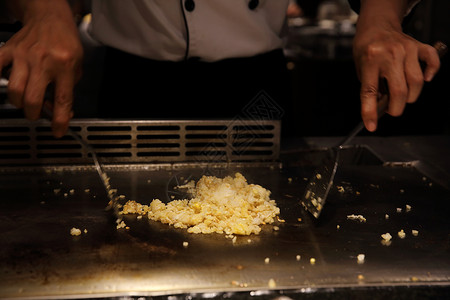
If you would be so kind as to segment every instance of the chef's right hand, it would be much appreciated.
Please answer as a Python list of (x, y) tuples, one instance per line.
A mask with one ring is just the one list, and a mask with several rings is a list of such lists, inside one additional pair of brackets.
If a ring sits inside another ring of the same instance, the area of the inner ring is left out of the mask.
[(6, 42), (0, 49), (0, 69), (11, 66), (8, 88), (8, 97), (10, 102), (18, 108), (23, 108), (25, 117), (30, 120), (35, 120), (40, 117), (47, 87), (50, 83), (54, 83), (54, 98), (50, 99), (53, 111), (52, 130), (55, 137), (61, 137), (66, 133), (69, 122), (73, 115), (72, 109), (73, 93), (74, 86), (81, 76), (81, 66), (83, 51), (77, 28), (66, 0), (49, 0), (43, 1), (13, 0), (9, 3), (16, 16), (22, 21), (23, 27)]

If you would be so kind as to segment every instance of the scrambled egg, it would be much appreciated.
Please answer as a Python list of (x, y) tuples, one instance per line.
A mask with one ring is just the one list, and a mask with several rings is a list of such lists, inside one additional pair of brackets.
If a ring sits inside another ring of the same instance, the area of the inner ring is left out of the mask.
[(228, 176), (222, 179), (212, 176), (204, 176), (194, 185), (189, 190), (193, 197), (192, 199), (174, 200), (166, 204), (158, 199), (153, 200), (149, 206), (140, 204), (135, 201), (129, 201), (124, 205), (122, 214), (135, 213), (141, 215), (147, 215), (149, 219), (171, 225), (177, 228), (187, 228), (188, 233), (218, 233), (242, 235), (258, 234), (261, 230), (260, 225), (273, 223), (280, 212), (275, 201), (270, 199), (270, 191), (257, 184), (248, 184), (246, 179), (241, 173), (236, 173), (234, 177)]

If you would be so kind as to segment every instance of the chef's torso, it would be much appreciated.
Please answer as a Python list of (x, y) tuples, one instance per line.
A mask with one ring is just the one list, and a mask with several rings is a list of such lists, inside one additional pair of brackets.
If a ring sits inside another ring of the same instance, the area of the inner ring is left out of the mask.
[(268, 52), (283, 46), (281, 36), (285, 23), (286, 11), (289, 0), (143, 0), (94, 0), (92, 4), (92, 21), (90, 31), (91, 35), (101, 43), (135, 55), (157, 60), (179, 61), (188, 58), (196, 57), (204, 61), (215, 61), (227, 58), (246, 57)]

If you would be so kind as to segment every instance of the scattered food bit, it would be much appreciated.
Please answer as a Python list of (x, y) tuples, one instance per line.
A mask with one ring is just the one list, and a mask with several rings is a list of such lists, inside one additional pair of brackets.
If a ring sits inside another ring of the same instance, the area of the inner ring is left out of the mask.
[(68, 197), (68, 193), (64, 193), (63, 195), (66, 199)]
[(343, 193), (345, 192), (345, 190), (343, 186), (336, 186), (336, 187), (338, 191), (338, 192)]
[(364, 216), (360, 215), (357, 215), (353, 214), (351, 215), (347, 215), (347, 219), (349, 220), (353, 220), (366, 223), (366, 218)]
[(238, 281), (234, 280), (230, 283), (234, 286), (241, 287), (248, 287), (248, 284), (246, 283), (242, 283)]
[(84, 229), (84, 234), (87, 234), (88, 232), (88, 230), (86, 229)]
[(70, 195), (74, 195), (75, 191), (74, 189), (70, 189), (69, 192)]
[(407, 212), (410, 212), (412, 207), (411, 206), (407, 204), (405, 208), (406, 213)]
[(171, 199), (175, 199), (175, 196), (173, 195), (170, 196)]
[(357, 191), (354, 193), (358, 196), (361, 194), (359, 193), (361, 192)]
[(126, 196), (124, 195), (119, 195), (119, 199), (122, 200), (126, 199)]
[(116, 227), (117, 229), (126, 228), (126, 225), (124, 221), (123, 220), (119, 222)]
[(251, 239), (247, 239), (247, 243), (251, 243), (253, 241)]
[(396, 208), (396, 212), (399, 213), (403, 212), (402, 211), (402, 208)]
[(366, 278), (361, 274), (359, 274), (357, 278), (358, 278), (359, 281), (362, 281)]
[(268, 287), (271, 288), (275, 288), (277, 286), (275, 280), (271, 278), (268, 282)]
[(296, 255), (296, 260), (299, 261), (301, 260), (301, 255)]
[(297, 220), (298, 222), (302, 222), (302, 218), (298, 218)]
[(319, 181), (322, 177), (320, 173), (317, 173), (316, 176), (316, 177)]
[(73, 227), (72, 229), (71, 227), (70, 234), (73, 236), (77, 236), (81, 235), (81, 230), (77, 228)]
[(141, 220), (142, 219), (142, 215), (138, 215), (137, 218), (137, 220)]
[(433, 183), (431, 182), (428, 184), (431, 188), (433, 185)]
[(404, 189), (400, 189), (400, 193), (403, 194), (404, 194), (405, 190)]
[(151, 179), (149, 179), (148, 178), (147, 183), (151, 183)]
[(418, 236), (419, 232), (418, 230), (412, 230), (411, 232), (413, 236)]
[(390, 233), (384, 233), (386, 234), (382, 234), (381, 237), (385, 240), (389, 241), (393, 238), (392, 237)]
[(316, 259), (314, 258), (310, 258), (310, 263), (311, 265), (315, 265), (316, 261)]
[(288, 183), (292, 183), (293, 179), (289, 177), (288, 179)]
[(265, 258), (264, 262), (265, 264), (269, 264), (270, 262), (270, 258), (268, 257), (266, 258)]
[(357, 263), (360, 264), (364, 264), (365, 260), (365, 254), (359, 254), (357, 257)]
[(387, 214), (385, 214), (385, 219), (388, 220), (389, 219), (389, 215)]
[(423, 181), (427, 181), (427, 179), (425, 176), (423, 177), (422, 178)]
[(61, 189), (54, 189), (53, 191), (55, 195), (58, 195), (61, 191)]
[(279, 231), (280, 228), (277, 226), (273, 226), (273, 230), (275, 231)]
[(90, 189), (85, 189), (84, 192), (86, 193), (90, 193)]
[(340, 225), (338, 225), (336, 227), (338, 231), (340, 229)]
[(235, 244), (237, 241), (237, 236), (234, 236), (232, 239), (232, 243)]
[(294, 196), (287, 194), (285, 194), (285, 197), (290, 198), (294, 198)]
[(417, 277), (413, 276), (409, 279), (414, 282), (418, 282), (419, 280)]
[(184, 241), (182, 245), (183, 245), (184, 248), (187, 248), (189, 245), (190, 244), (186, 241)]
[(285, 223), (285, 220), (278, 217), (280, 216), (277, 216), (277, 217), (277, 221), (281, 223)]
[(398, 234), (399, 238), (404, 239), (406, 236), (406, 234), (403, 229), (399, 231)]

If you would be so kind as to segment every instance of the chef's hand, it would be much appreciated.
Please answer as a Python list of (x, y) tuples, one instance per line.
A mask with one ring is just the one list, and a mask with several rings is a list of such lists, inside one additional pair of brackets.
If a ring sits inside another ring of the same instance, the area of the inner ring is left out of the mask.
[[(431, 81), (441, 65), (437, 52), (432, 46), (421, 43), (402, 32), (401, 23), (408, 4), (406, 0), (362, 0), (353, 47), (354, 58), (359, 78), (361, 82), (361, 116), (368, 131), (375, 131), (377, 127), (377, 100), (379, 96), (379, 82), (380, 78), (386, 79), (389, 92), (389, 102), (387, 113), (393, 116), (399, 116), (403, 113), (406, 103), (412, 103), (416, 101), (421, 91), (425, 81)], [(426, 65), (422, 71), (420, 61)]]
[(53, 108), (52, 130), (55, 137), (62, 137), (67, 130), (69, 122), (73, 115), (72, 109), (73, 93), (74, 86), (81, 76), (81, 65), (83, 54), (83, 50), (76, 26), (69, 6), (66, 0), (31, 1), (27, 0), (11, 0), (8, 4), (11, 10), (24, 26), (5, 43), (0, 49), (0, 70), (11, 65), (8, 88), (8, 98), (13, 105), (24, 110), (25, 117), (30, 120), (35, 120), (40, 117), (46, 89), (50, 83), (54, 83), (54, 99), (51, 99)]

